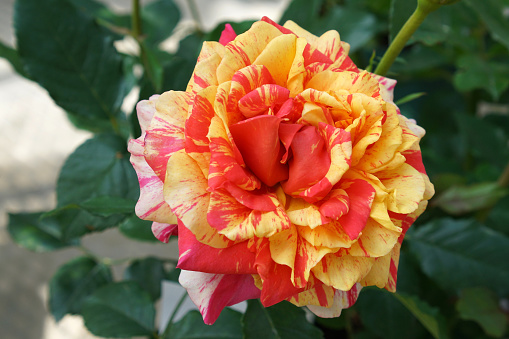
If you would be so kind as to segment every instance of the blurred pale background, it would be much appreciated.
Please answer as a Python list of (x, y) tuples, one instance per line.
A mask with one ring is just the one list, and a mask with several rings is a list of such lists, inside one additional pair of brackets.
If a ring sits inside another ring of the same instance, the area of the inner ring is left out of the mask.
[[(89, 133), (75, 129), (68, 121), (63, 111), (55, 105), (44, 89), (14, 73), (7, 62), (0, 59), (0, 191), (0, 338), (5, 339), (81, 339), (94, 338), (83, 326), (79, 317), (67, 316), (57, 325), (48, 314), (46, 305), (47, 295), (47, 283), (58, 267), (71, 258), (81, 254), (76, 250), (70, 249), (49, 253), (38, 254), (19, 248), (11, 242), (6, 230), (7, 212), (36, 211), (49, 210), (55, 206), (55, 184), (60, 168), (69, 153), (89, 137)], [(289, 0), (260, 0), (256, 1), (238, 0), (196, 0), (202, 25), (205, 30), (210, 30), (219, 22), (229, 20), (240, 21), (248, 19), (259, 19), (265, 15), (277, 21)], [(101, 255), (114, 258), (139, 257), (150, 255), (176, 257), (176, 245), (149, 244), (130, 241), (113, 229), (84, 238), (85, 245)], [(12, 18), (14, 0), (0, 0), (0, 39), (5, 43), (14, 45)], [(162, 313), (170, 312), (173, 299), (179, 298), (182, 292), (169, 288)], [(131, 0), (107, 0), (108, 6), (119, 11), (128, 11)], [(186, 0), (178, 0), (184, 18), (183, 27), (191, 24)], [(135, 104), (132, 99), (127, 105)]]

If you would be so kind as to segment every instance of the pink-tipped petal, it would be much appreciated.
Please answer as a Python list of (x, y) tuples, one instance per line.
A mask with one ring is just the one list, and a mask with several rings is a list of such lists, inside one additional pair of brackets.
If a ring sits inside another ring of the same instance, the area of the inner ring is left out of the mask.
[(256, 287), (252, 276), (248, 274), (214, 274), (182, 270), (179, 279), (180, 284), (186, 289), (191, 299), (199, 309), (205, 323), (209, 325), (213, 324), (217, 319), (220, 313), (226, 306), (230, 306), (249, 299), (260, 298), (260, 290)]
[(220, 38), (219, 39), (219, 43), (225, 46), (230, 42), (234, 40), (235, 39), (237, 35), (234, 30), (230, 24), (225, 24), (225, 27), (221, 34)]
[(154, 235), (158, 240), (164, 243), (168, 243), (171, 236), (174, 235), (178, 235), (178, 225), (176, 224), (165, 224), (163, 223), (153, 222), (151, 228)]

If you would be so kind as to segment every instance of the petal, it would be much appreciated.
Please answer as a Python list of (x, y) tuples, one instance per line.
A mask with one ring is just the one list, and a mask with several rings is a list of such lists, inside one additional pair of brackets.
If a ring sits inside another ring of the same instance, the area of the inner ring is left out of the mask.
[(140, 196), (135, 208), (136, 215), (142, 219), (147, 220), (156, 221), (161, 223), (176, 224), (177, 220), (169, 206), (164, 200), (163, 189), (163, 183), (146, 161), (143, 154), (144, 150), (144, 144), (141, 138), (129, 141), (128, 149), (131, 154), (130, 160), (136, 172), (140, 186)]
[(371, 97), (376, 98), (380, 97), (380, 86), (377, 80), (372, 77), (369, 72), (363, 71), (359, 73), (347, 71), (338, 72), (334, 72), (330, 70), (326, 70), (313, 76), (307, 84), (305, 88), (312, 88), (321, 91), (340, 91), (345, 90), (351, 93), (362, 93)]
[(282, 34), (277, 28), (272, 25), (261, 21), (259, 21), (254, 23), (250, 29), (246, 32), (237, 36), (235, 40), (230, 42), (226, 47), (226, 52), (221, 62), (216, 71), (217, 75), (218, 83), (222, 83), (231, 80), (236, 71), (244, 67), (252, 64), (265, 48), (270, 41)]
[(313, 305), (325, 307), (329, 307), (333, 305), (335, 291), (331, 286), (327, 286), (320, 282), (316, 279), (313, 279), (319, 283), (313, 283), (313, 286), (300, 293), (296, 294), (287, 300), (299, 307)]
[(309, 227), (304, 226), (299, 228), (299, 235), (305, 239), (311, 244), (315, 246), (327, 247), (332, 249), (349, 248), (353, 242), (350, 238), (345, 232), (338, 221), (333, 220), (329, 223), (318, 226), (316, 228), (312, 229)]
[(184, 127), (191, 94), (184, 92), (169, 91), (162, 94), (158, 99), (156, 103), (156, 111), (149, 127), (146, 131), (145, 144), (145, 150), (144, 152), (147, 162), (161, 180), (164, 181), (166, 166), (169, 157), (174, 153), (184, 148)]
[(355, 284), (363, 279), (369, 272), (374, 262), (374, 258), (362, 257), (356, 257), (348, 255), (327, 254), (318, 265), (315, 266), (312, 270), (315, 276), (325, 284), (333, 287), (339, 290), (346, 291), (350, 290)]
[(231, 25), (227, 23), (225, 26), (224, 30), (223, 30), (219, 39), (219, 43), (223, 45), (227, 45), (227, 44), (235, 39), (237, 35)]
[(380, 93), (382, 97), (383, 100), (387, 102), (393, 103), (394, 93), (394, 89), (396, 85), (397, 81), (389, 78), (374, 74), (375, 73), (370, 73), (372, 77), (373, 77), (378, 81), (381, 86), (380, 87)]
[(247, 242), (243, 242), (224, 248), (219, 249), (211, 247), (196, 240), (196, 236), (185, 227), (181, 227), (178, 238), (179, 258), (177, 267), (184, 270), (196, 271), (209, 273), (230, 274), (256, 274), (256, 269), (254, 268), (255, 254), (248, 249)]
[(346, 234), (353, 240), (357, 238), (366, 225), (367, 219), (369, 218), (372, 204), (375, 194), (375, 189), (367, 182), (360, 180), (356, 180), (352, 182), (345, 181), (341, 186), (346, 192), (349, 198), (349, 212), (339, 218), (339, 221)]
[(180, 284), (187, 290), (191, 299), (199, 309), (205, 323), (209, 325), (213, 324), (217, 319), (224, 307), (236, 304), (247, 299), (257, 299), (260, 295), (260, 290), (254, 285), (253, 276), (245, 274), (214, 274), (181, 270), (179, 280)]
[(387, 199), (387, 207), (389, 211), (406, 214), (410, 213), (417, 209), (419, 203), (423, 200), (426, 187), (423, 176), (418, 171), (408, 164), (404, 164), (395, 169), (378, 172), (377, 175), (386, 188), (391, 191)]
[(303, 226), (307, 226), (312, 229), (316, 227), (330, 222), (330, 220), (321, 214), (317, 205), (308, 202), (300, 198), (290, 198), (289, 196), (289, 201), (286, 212), (290, 220), (293, 224)]
[(243, 205), (224, 190), (216, 190), (211, 193), (209, 208), (207, 214), (207, 219), (209, 223), (213, 228), (217, 229), (219, 233), (234, 241), (240, 241), (247, 240), (254, 237), (268, 237), (274, 234), (290, 227), (290, 222), (283, 208), (277, 207), (272, 211), (262, 211), (254, 210)]
[(266, 66), (278, 86), (286, 87), (289, 73), (295, 57), (296, 45), (296, 36), (292, 34), (284, 34), (272, 39), (258, 57), (254, 60), (253, 64), (263, 65)]
[[(196, 63), (195, 69), (186, 89), (186, 92), (193, 93), (193, 94), (204, 88), (205, 83), (201, 83), (195, 84), (195, 80), (194, 73), (197, 71), (198, 76), (196, 78), (198, 82), (202, 79), (210, 78), (215, 79), (217, 76), (207, 74), (211, 69), (215, 70), (217, 67), (216, 62), (217, 64), (218, 58), (222, 59), (225, 53), (225, 47), (218, 42), (208, 41), (204, 41), (202, 47)], [(217, 83), (217, 79), (212, 81)], [(204, 62), (204, 65), (199, 65)]]
[(176, 222), (173, 224), (167, 224), (155, 222), (153, 222), (151, 228), (152, 231), (155, 237), (160, 241), (164, 243), (168, 243), (169, 242), (169, 238), (173, 235), (178, 235), (178, 226)]
[(248, 119), (236, 124), (230, 126), (230, 130), (236, 145), (240, 151), (245, 162), (249, 169), (263, 182), (268, 186), (272, 186), (279, 182), (288, 179), (288, 166), (280, 161), (284, 153), (284, 148), (282, 148), (278, 133), (280, 119), (275, 116), (267, 115), (263, 115)]
[(155, 106), (155, 102), (156, 102), (160, 95), (153, 95), (147, 100), (143, 100), (137, 103), (136, 108), (138, 120), (139, 121), (142, 133), (142, 138), (144, 139), (146, 129), (148, 128), (153, 117), (156, 112)]
[(238, 103), (239, 110), (247, 119), (267, 112), (269, 108), (280, 107), (289, 97), (289, 90), (281, 86), (269, 84), (265, 84), (250, 92), (240, 99)]
[(391, 251), (395, 244), (396, 244), (401, 233), (401, 228), (396, 228), (400, 230), (391, 230), (386, 228), (371, 218), (369, 218), (357, 242), (352, 245), (350, 249), (348, 249), (348, 253), (356, 257), (364, 256), (367, 257), (380, 257), (385, 255)]
[(206, 215), (209, 203), (210, 193), (206, 191), (208, 186), (207, 181), (197, 163), (182, 150), (172, 155), (168, 162), (168, 169), (166, 173), (166, 179), (164, 183), (164, 198), (174, 213), (186, 228), (192, 232), (200, 242), (216, 248), (223, 248), (232, 245), (230, 241), (222, 235), (217, 234), (216, 230), (208, 224)]
[(323, 318), (332, 318), (340, 316), (342, 309), (348, 308), (354, 305), (362, 288), (362, 286), (357, 282), (350, 290), (346, 291), (336, 290), (334, 296), (333, 305), (330, 307), (324, 307), (309, 305), (308, 309), (316, 315)]
[(376, 286), (380, 288), (384, 288), (388, 281), (390, 272), (391, 260), (392, 255), (394, 250), (394, 247), (389, 253), (381, 257), (375, 258), (375, 261), (369, 273), (360, 283), (364, 286)]
[[(215, 115), (211, 120), (208, 136), (210, 143), (211, 158), (210, 162), (208, 182), (210, 188), (214, 189), (223, 187), (226, 181), (230, 181), (241, 188), (247, 190), (252, 190), (260, 188), (261, 184), (260, 180), (256, 177), (248, 170), (243, 167), (239, 163), (230, 139), (227, 134), (223, 121)], [(240, 159), (242, 159), (239, 152)]]

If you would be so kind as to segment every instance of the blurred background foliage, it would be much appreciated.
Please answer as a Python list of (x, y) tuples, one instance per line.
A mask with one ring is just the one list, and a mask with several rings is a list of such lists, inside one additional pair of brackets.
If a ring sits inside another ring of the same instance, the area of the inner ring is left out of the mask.
[[(51, 251), (70, 246), (80, 248), (84, 254), (62, 266), (51, 280), (49, 309), (57, 321), (67, 314), (80, 314), (91, 333), (106, 337), (197, 338), (296, 338), (295, 326), (301, 338), (500, 338), (508, 336), (509, 298), (509, 0), (465, 0), (432, 13), (417, 31), (387, 75), (398, 80), (395, 99), (404, 115), (415, 119), (427, 132), (421, 143), (425, 166), (437, 192), (428, 209), (410, 230), (403, 244), (398, 277), (398, 292), (393, 294), (374, 288), (365, 288), (354, 306), (335, 319), (314, 319), (312, 323), (306, 322), (304, 311), (285, 303), (263, 310), (258, 302), (250, 301), (244, 314), (226, 309), (214, 326), (205, 326), (197, 312), (193, 310), (176, 323), (171, 319), (165, 331), (159, 333), (155, 326), (155, 302), (160, 298), (162, 279), (176, 280), (178, 273), (173, 263), (157, 258), (130, 258), (122, 280), (113, 279), (111, 268), (119, 263), (105, 258), (100, 258), (80, 245), (80, 237), (116, 226), (125, 236), (142, 241), (155, 241), (150, 231), (150, 222), (139, 220), (134, 214), (134, 206), (139, 195), (138, 183), (126, 149), (127, 140), (140, 134), (136, 115), (122, 108), (125, 97), (135, 88), (139, 88), (139, 101), (166, 90), (185, 90), (203, 40), (218, 40), (225, 23), (208, 32), (202, 31), (199, 23), (184, 32), (177, 29), (181, 17), (179, 8), (172, 0), (155, 0), (137, 9), (138, 1), (133, 1), (133, 15), (115, 13), (96, 0), (18, 0), (15, 8), (16, 50), (0, 42), (0, 56), (8, 60), (19, 74), (40, 84), (63, 109), (75, 127), (93, 132), (94, 136), (75, 150), (63, 165), (57, 185), (57, 208), (53, 210), (10, 215), (8, 229), (14, 241), (33, 252)], [(392, 39), (415, 8), (416, 0), (295, 0), (290, 2), (280, 21), (292, 20), (317, 35), (332, 29), (339, 31), (342, 39), (351, 45), (351, 57), (360, 68), (374, 69)], [(129, 39), (137, 43), (137, 51), (129, 53), (119, 51), (116, 42)], [(237, 33), (250, 28), (251, 22), (231, 23)], [(174, 50), (162, 49), (161, 43), (169, 38), (175, 42)], [(187, 1), (192, 13), (196, 12), (193, 1)]]

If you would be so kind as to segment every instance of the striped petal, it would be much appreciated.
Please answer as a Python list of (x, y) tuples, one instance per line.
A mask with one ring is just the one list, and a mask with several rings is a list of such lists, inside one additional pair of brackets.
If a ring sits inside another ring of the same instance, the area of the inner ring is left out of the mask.
[(170, 91), (162, 94), (156, 101), (156, 111), (149, 127), (146, 131), (144, 154), (147, 162), (161, 180), (164, 181), (167, 162), (170, 156), (174, 153), (184, 148), (184, 129), (189, 103), (191, 97), (189, 93)]
[(164, 243), (168, 243), (171, 236), (174, 235), (178, 235), (178, 226), (176, 222), (173, 224), (167, 224), (155, 222), (153, 222), (151, 228), (152, 231), (155, 237), (160, 241)]
[(178, 238), (179, 258), (177, 267), (184, 270), (197, 271), (209, 273), (226, 274), (256, 274), (256, 269), (254, 268), (255, 254), (247, 249), (247, 242), (243, 242), (224, 248), (213, 248), (198, 241), (195, 235), (185, 227), (181, 227)]
[(356, 257), (348, 255), (327, 254), (322, 260), (319, 265), (315, 266), (312, 271), (317, 278), (327, 285), (331, 286), (338, 290), (347, 291), (351, 289), (355, 284), (363, 279), (369, 272), (374, 262), (374, 258), (362, 257)]
[(353, 256), (358, 257), (364, 256), (365, 257), (380, 257), (385, 255), (390, 252), (398, 240), (401, 233), (401, 228), (397, 228), (397, 230), (392, 230), (384, 227), (373, 219), (369, 218), (366, 223), (361, 235), (357, 241), (348, 249), (348, 253)]
[(265, 84), (248, 93), (238, 101), (238, 107), (241, 112), (247, 119), (267, 112), (269, 108), (276, 107), (280, 107), (289, 97), (289, 90), (281, 86), (269, 84)]
[(357, 282), (350, 290), (346, 291), (336, 290), (334, 296), (333, 303), (331, 307), (323, 307), (311, 305), (307, 308), (316, 315), (323, 318), (331, 318), (340, 316), (342, 310), (350, 307), (354, 305), (362, 288), (362, 286)]
[(258, 65), (265, 65), (274, 79), (277, 85), (286, 87), (289, 73), (295, 57), (296, 41), (297, 37), (292, 34), (283, 34), (271, 40), (260, 54), (254, 61), (253, 64)]
[(210, 198), (210, 194), (207, 190), (208, 185), (207, 181), (198, 165), (191, 157), (182, 150), (172, 155), (168, 162), (168, 168), (164, 185), (164, 198), (174, 213), (186, 228), (188, 228), (196, 237), (201, 242), (215, 248), (223, 248), (232, 245), (230, 241), (222, 235), (217, 234), (216, 230), (208, 224), (206, 215)]
[(254, 285), (253, 276), (246, 274), (214, 274), (182, 270), (179, 279), (180, 284), (186, 289), (191, 299), (199, 309), (205, 323), (211, 325), (216, 321), (224, 307), (233, 305), (248, 299), (254, 299), (260, 297), (260, 290)]

